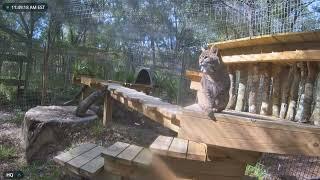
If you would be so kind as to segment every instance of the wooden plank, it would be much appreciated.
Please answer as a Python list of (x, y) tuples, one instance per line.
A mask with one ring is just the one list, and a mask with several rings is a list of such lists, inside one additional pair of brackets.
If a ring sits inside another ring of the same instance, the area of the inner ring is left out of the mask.
[(279, 44), (266, 45), (256, 46), (253, 49), (251, 46), (247, 47), (241, 47), (229, 49), (220, 50), (221, 54), (222, 57), (227, 56), (235, 55), (254, 54), (270, 53), (275, 52), (291, 51), (302, 50), (319, 50), (320, 48), (320, 41), (318, 42), (313, 42), (299, 43)]
[(192, 81), (191, 80), (190, 89), (197, 90), (197, 91), (202, 89), (202, 86), (200, 82)]
[(296, 51), (288, 51), (269, 53), (256, 54), (242, 55), (222, 56), (222, 59), (225, 64), (240, 63), (247, 63), (268, 62), (276, 63), (283, 62), (289, 62), (310, 61), (320, 61), (320, 50), (298, 50)]
[(211, 180), (215, 179), (224, 180), (242, 180), (243, 178), (243, 176), (236, 176), (220, 175), (201, 175), (193, 179), (196, 180)]
[(164, 136), (160, 135), (161, 136), (158, 136), (156, 140), (151, 144), (149, 148), (150, 148), (151, 151), (157, 154), (163, 155), (167, 155), (167, 152), (170, 146), (173, 139), (173, 137)]
[(192, 81), (200, 82), (202, 75), (202, 73), (200, 72), (194, 71), (186, 70), (186, 74), (185, 74), (187, 78), (191, 80)]
[(117, 156), (117, 161), (122, 163), (124, 164), (131, 165), (133, 159), (138, 155), (140, 151), (142, 151), (143, 148), (139, 146), (133, 145), (133, 144), (131, 145), (123, 151)]
[(118, 155), (127, 148), (130, 144), (121, 142), (117, 142), (115, 143), (103, 151), (101, 154), (104, 158), (115, 159), (117, 155)]
[(91, 86), (94, 84), (96, 84), (96, 80), (94, 78), (83, 76), (81, 76), (81, 83), (86, 85)]
[[(249, 46), (254, 46), (265, 45), (287, 43), (287, 44), (292, 43), (316, 42), (320, 41), (319, 34), (320, 34), (319, 30), (315, 32), (303, 32), (285, 33), (269, 35), (259, 36), (247, 38), (243, 38), (239, 39), (225, 41), (209, 44), (209, 46), (214, 46), (220, 49), (227, 49), (240, 47)], [(300, 37), (302, 36), (303, 38)]]
[(320, 129), (310, 125), (304, 125), (283, 121), (282, 122), (265, 120), (259, 120), (252, 118), (242, 117), (217, 113), (215, 115), (217, 121), (213, 121), (208, 117), (204, 117), (203, 113), (192, 112), (187, 115), (179, 114), (175, 115), (179, 119), (181, 127), (178, 136), (182, 138), (205, 143), (209, 145), (213, 145), (230, 148), (261, 152), (269, 152), (281, 154), (301, 154), (314, 156), (318, 156), (320, 153)]
[(73, 172), (77, 174), (80, 172), (80, 167), (84, 165), (93, 159), (99, 156), (100, 156), (101, 153), (105, 148), (101, 146), (96, 146), (96, 147), (74, 158), (66, 163), (67, 167)]
[(206, 161), (207, 154), (207, 150), (206, 145), (202, 143), (198, 143), (193, 141), (189, 141), (188, 145), (187, 158), (188, 159), (193, 160)]
[(233, 177), (237, 177), (243, 175), (244, 175), (246, 166), (246, 164), (238, 161), (224, 159), (222, 160), (208, 161), (204, 162), (200, 161), (196, 161), (180, 158), (173, 158), (166, 156), (168, 157), (161, 157), (161, 161), (164, 162), (168, 169), (169, 169), (177, 175), (181, 177), (197, 177), (201, 175), (221, 176), (225, 176), (227, 175)]
[(153, 156), (152, 152), (149, 149), (145, 148), (132, 160), (134, 161), (132, 161), (134, 165), (136, 165), (140, 167), (148, 167), (150, 166), (152, 162)]
[(91, 143), (86, 143), (88, 144), (82, 144), (64, 153), (60, 154), (59, 155), (54, 157), (54, 161), (61, 165), (63, 165), (67, 162), (76, 157), (96, 147), (96, 145)]
[(112, 120), (112, 99), (109, 91), (107, 91), (104, 98), (104, 104), (103, 119), (103, 125), (106, 127), (108, 123), (110, 123)]
[(188, 147), (188, 140), (178, 138), (174, 138), (168, 150), (168, 156), (171, 156), (181, 158), (186, 158), (187, 151)]
[(104, 162), (104, 158), (100, 156), (97, 156), (97, 157), (91, 160), (80, 168), (80, 174), (83, 174), (88, 177), (92, 177), (96, 175), (103, 170)]
[(254, 151), (241, 150), (217, 146), (208, 145), (210, 146), (207, 146), (207, 155), (210, 160), (214, 161), (217, 159), (231, 159), (244, 163), (255, 165), (260, 157), (261, 157), (262, 153)]

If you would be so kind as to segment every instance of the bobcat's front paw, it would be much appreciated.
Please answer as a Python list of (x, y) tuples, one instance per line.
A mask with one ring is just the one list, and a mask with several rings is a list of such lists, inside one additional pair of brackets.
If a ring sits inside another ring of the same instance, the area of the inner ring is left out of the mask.
[(214, 110), (210, 110), (208, 111), (207, 112), (207, 116), (212, 120), (216, 121), (216, 119), (214, 115), (215, 111)]

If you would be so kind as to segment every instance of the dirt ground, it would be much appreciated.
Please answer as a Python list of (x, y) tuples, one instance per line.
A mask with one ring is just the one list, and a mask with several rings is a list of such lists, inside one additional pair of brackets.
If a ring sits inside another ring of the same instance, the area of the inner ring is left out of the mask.
[[(142, 146), (148, 147), (159, 134), (170, 136), (174, 136), (174, 133), (168, 129), (164, 128), (156, 123), (149, 120), (138, 113), (123, 109), (119, 111), (116, 110), (113, 115), (113, 122), (110, 123), (107, 128), (103, 128), (101, 121), (99, 120), (89, 129), (84, 129), (80, 132), (74, 134), (72, 138), (73, 146), (81, 143), (90, 142), (98, 144), (107, 147), (118, 141), (136, 144)], [(0, 166), (1, 180), (3, 172), (13, 170), (22, 170), (24, 174), (24, 179), (28, 179), (32, 180), (37, 179), (65, 179), (65, 177), (61, 177), (59, 168), (52, 160), (54, 154), (49, 156), (49, 161), (43, 162), (35, 162), (28, 166), (24, 158), (23, 150), (21, 146), (21, 125), (24, 112), (19, 112), (19, 115), (15, 112), (0, 112), (0, 146), (8, 148), (12, 148), (13, 150), (12, 154), (8, 157), (4, 158), (0, 156)]]

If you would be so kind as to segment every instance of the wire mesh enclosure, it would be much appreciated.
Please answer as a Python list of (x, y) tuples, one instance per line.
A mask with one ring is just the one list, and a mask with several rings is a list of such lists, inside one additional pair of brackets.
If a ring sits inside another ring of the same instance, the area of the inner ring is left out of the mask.
[[(168, 0), (126, 0), (122, 1), (110, 0), (57, 0), (47, 1), (49, 8), (47, 12), (32, 12), (14, 13), (0, 10), (0, 110), (26, 109), (41, 104), (60, 104), (72, 98), (80, 88), (71, 84), (73, 75), (87, 75), (102, 79), (107, 79), (130, 82), (134, 82), (136, 71), (142, 68), (149, 68), (154, 76), (154, 82), (157, 86), (152, 94), (172, 103), (181, 105), (192, 104), (195, 100), (196, 93), (188, 88), (190, 81), (184, 76), (186, 69), (193, 69), (198, 70), (198, 58), (201, 48), (213, 42), (280, 33), (314, 31), (320, 30), (320, 0)], [(320, 177), (319, 158), (296, 156), (279, 156), (272, 154), (266, 154), (261, 158), (260, 163), (265, 170), (266, 179), (279, 179), (294, 176), (298, 179), (304, 179)], [(4, 3), (23, 1), (5, 0), (0, 2), (1, 7)]]

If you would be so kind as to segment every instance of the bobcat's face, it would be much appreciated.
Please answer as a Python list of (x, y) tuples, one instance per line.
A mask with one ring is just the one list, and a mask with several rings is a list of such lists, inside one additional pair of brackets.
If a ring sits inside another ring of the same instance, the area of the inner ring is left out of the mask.
[(213, 47), (211, 49), (205, 50), (203, 49), (201, 54), (199, 58), (199, 61), (200, 71), (207, 74), (212, 74), (217, 71), (220, 67), (221, 65), (221, 61), (219, 56), (218, 55), (218, 49)]

